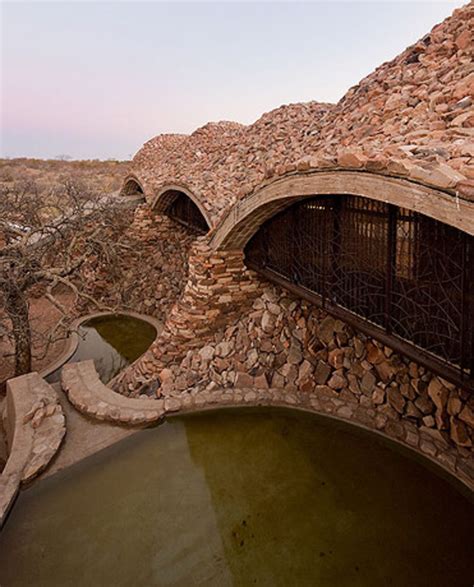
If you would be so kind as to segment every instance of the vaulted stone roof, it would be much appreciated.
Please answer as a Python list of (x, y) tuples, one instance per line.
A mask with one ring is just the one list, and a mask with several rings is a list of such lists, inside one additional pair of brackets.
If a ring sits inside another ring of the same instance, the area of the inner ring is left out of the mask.
[(267, 182), (291, 173), (336, 169), (355, 169), (401, 177), (444, 190), (458, 197), (474, 201), (474, 66), (473, 57), (474, 1), (471, 1), (392, 61), (383, 64), (353, 88), (335, 105), (314, 102), (286, 105), (265, 114), (252, 125), (246, 126), (231, 122), (208, 123), (190, 135), (160, 135), (147, 142), (133, 160), (132, 173), (141, 183), (149, 202), (167, 185), (186, 187), (201, 203), (215, 226), (234, 203)]

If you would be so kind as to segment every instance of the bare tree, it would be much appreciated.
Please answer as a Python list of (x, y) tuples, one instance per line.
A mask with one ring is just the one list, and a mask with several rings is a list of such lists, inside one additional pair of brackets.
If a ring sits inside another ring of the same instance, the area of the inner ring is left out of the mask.
[(115, 276), (115, 287), (120, 288), (120, 257), (125, 251), (133, 253), (133, 246), (124, 236), (131, 215), (121, 210), (108, 198), (101, 197), (89, 187), (67, 180), (59, 186), (55, 186), (49, 193), (40, 192), (34, 183), (16, 184), (12, 187), (0, 187), (0, 336), (9, 336), (14, 344), (15, 375), (27, 373), (32, 369), (32, 340), (34, 333), (29, 314), (29, 305), (32, 295), (39, 290), (60, 312), (62, 317), (58, 323), (48, 334), (43, 347), (43, 353), (59, 334), (63, 322), (71, 311), (62, 306), (56, 295), (57, 289), (66, 288), (73, 292), (76, 302), (80, 300), (99, 309), (105, 309), (104, 301), (91, 294), (87, 277), (97, 272), (106, 271), (110, 278)]

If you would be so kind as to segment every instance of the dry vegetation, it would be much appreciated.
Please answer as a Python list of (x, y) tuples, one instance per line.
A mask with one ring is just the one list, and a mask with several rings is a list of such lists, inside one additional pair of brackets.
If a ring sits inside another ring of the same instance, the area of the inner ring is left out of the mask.
[(108, 161), (90, 160), (78, 161), (46, 160), (22, 158), (14, 159), (0, 159), (0, 186), (6, 186), (10, 187), (17, 182), (34, 182), (38, 189), (45, 192), (71, 178), (78, 182), (88, 182), (95, 190), (107, 193), (114, 192), (120, 188), (122, 179), (126, 175), (129, 168), (130, 162), (112, 160)]
[[(23, 217), (29, 218), (28, 224), (36, 229), (47, 224), (47, 219), (57, 216), (58, 202), (64, 207), (72, 188), (83, 198), (100, 200), (102, 196), (118, 190), (128, 168), (128, 162), (108, 161), (66, 161), (26, 159), (0, 160), (0, 187), (2, 216), (1, 220), (6, 226), (15, 227), (26, 223)], [(59, 321), (65, 327), (77, 312), (77, 297), (71, 289), (60, 283), (41, 284), (34, 279), (27, 289), (27, 294), (32, 335), (33, 369), (39, 369), (50, 361), (60, 352), (63, 345), (61, 336), (56, 340), (50, 337), (51, 332), (56, 329)], [(6, 298), (11, 286), (4, 283), (0, 295), (0, 389), (2, 381), (13, 375), (15, 360), (14, 347), (10, 320), (6, 319)], [(4, 235), (0, 240), (0, 256), (7, 263), (10, 248), (18, 270), (18, 250), (13, 251), (12, 243), (23, 235)], [(22, 267), (31, 268), (30, 260), (26, 263), (26, 254), (23, 250), (20, 254)], [(36, 264), (38, 259), (32, 259)]]

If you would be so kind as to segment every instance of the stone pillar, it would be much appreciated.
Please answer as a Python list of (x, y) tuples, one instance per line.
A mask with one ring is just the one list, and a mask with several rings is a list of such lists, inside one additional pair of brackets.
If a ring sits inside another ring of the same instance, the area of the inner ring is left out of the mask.
[(210, 248), (206, 237), (200, 237), (193, 244), (190, 251), (188, 280), (181, 298), (174, 305), (159, 337), (146, 353), (112, 382), (112, 387), (116, 390), (125, 393), (137, 390), (144, 385), (157, 380), (159, 374), (166, 366), (181, 360), (190, 349), (202, 347), (218, 328), (239, 318), (246, 307), (251, 305), (254, 299), (261, 291), (261, 283), (256, 273), (246, 268), (242, 251), (215, 251)]

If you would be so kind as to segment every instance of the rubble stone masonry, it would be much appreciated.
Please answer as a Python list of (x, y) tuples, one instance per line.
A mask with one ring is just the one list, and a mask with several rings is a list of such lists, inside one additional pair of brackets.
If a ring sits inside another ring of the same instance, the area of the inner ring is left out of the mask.
[(449, 445), (455, 445), (466, 459), (470, 455), (474, 437), (474, 399), (470, 393), (429, 372), (426, 368), (396, 353), (390, 348), (356, 331), (352, 327), (281, 288), (264, 282), (253, 272), (245, 268), (242, 253), (233, 251), (217, 252), (209, 248), (204, 236), (193, 242), (189, 263), (189, 277), (182, 296), (172, 309), (161, 335), (148, 352), (114, 382), (114, 389), (135, 397), (145, 394), (158, 398), (208, 392), (221, 388), (252, 388), (256, 394), (270, 389), (309, 394), (325, 404), (325, 413), (345, 406), (346, 418), (351, 411), (357, 420), (394, 438), (403, 437), (405, 442), (410, 429), (425, 432), (432, 445), (425, 443), (426, 452)]
[(147, 353), (113, 382), (113, 387), (126, 393), (138, 389), (143, 391), (142, 386), (152, 381), (163, 368), (180, 360), (189, 349), (198, 349), (210, 339), (216, 330), (237, 319), (252, 302), (261, 289), (261, 282), (254, 272), (247, 269), (243, 262), (243, 253), (232, 251), (213, 251), (209, 246), (205, 236), (196, 239), (192, 245), (188, 262), (188, 279), (182, 295), (170, 311), (162, 332)]

